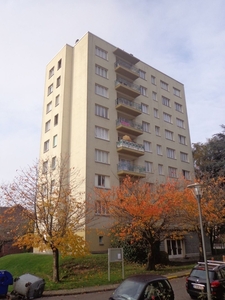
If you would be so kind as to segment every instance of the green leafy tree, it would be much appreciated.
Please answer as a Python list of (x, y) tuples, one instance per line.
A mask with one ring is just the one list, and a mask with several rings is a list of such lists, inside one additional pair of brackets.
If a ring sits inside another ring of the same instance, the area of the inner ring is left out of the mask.
[(213, 135), (213, 137), (208, 139), (206, 143), (194, 143), (192, 148), (193, 152), (193, 156), (194, 160), (196, 177), (200, 179), (207, 174), (213, 177), (221, 176), (225, 176), (225, 125), (221, 125), (222, 129), (222, 132), (217, 134)]

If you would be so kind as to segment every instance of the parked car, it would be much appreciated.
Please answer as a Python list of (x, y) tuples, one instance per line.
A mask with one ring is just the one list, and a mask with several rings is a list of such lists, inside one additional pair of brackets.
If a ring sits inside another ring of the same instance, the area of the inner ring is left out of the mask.
[(135, 275), (128, 278), (123, 281), (113, 293), (109, 300), (166, 300), (174, 300), (174, 293), (171, 285), (167, 278), (163, 276), (159, 275), (144, 274), (142, 275)]
[[(212, 299), (225, 300), (225, 262), (219, 261), (208, 260), (207, 262), (209, 277)], [(199, 262), (192, 270), (186, 280), (186, 289), (191, 298), (195, 299), (199, 297), (203, 297), (200, 299), (206, 299), (207, 291), (206, 283), (206, 279), (205, 262)]]

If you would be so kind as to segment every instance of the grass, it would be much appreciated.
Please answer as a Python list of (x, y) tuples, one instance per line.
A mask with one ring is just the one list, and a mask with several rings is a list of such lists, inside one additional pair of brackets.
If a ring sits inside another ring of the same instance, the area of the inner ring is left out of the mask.
[[(24, 253), (22, 254), (8, 255), (0, 258), (0, 269), (9, 271), (13, 276), (14, 278), (24, 274), (29, 273), (39, 277), (44, 278), (46, 283), (45, 290), (53, 290), (68, 289), (91, 286), (105, 285), (109, 284), (108, 277), (108, 258), (107, 254), (95, 254), (86, 256), (82, 258), (74, 258), (68, 257), (64, 258), (60, 258), (60, 282), (56, 283), (52, 282), (52, 266), (53, 260), (52, 255), (42, 254)], [(119, 283), (122, 279), (122, 264), (119, 262), (110, 263), (110, 283)], [(153, 273), (155, 271), (147, 272), (144, 265), (125, 262), (124, 267), (125, 277), (137, 273)], [(168, 266), (158, 266), (156, 273), (165, 274), (182, 270), (190, 269), (193, 266), (189, 264), (176, 264)], [(9, 291), (11, 291), (13, 287), (9, 286)]]

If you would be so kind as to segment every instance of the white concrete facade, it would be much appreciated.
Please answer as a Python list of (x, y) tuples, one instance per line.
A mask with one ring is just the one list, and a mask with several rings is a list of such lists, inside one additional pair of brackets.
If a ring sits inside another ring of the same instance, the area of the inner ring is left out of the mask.
[[(69, 155), (70, 166), (79, 169), (84, 182), (82, 188), (86, 195), (96, 187), (103, 188), (108, 188), (119, 185), (119, 179), (127, 174), (153, 183), (157, 180), (162, 183), (168, 177), (177, 178), (182, 175), (191, 180), (194, 175), (187, 111), (183, 84), (157, 70), (133, 56), (88, 32), (72, 46), (67, 45), (47, 64), (46, 73), (40, 154), (40, 159), (44, 160), (62, 155)], [(97, 226), (89, 227), (85, 232), (85, 237), (89, 241), (92, 253), (104, 251), (110, 246), (105, 227), (110, 218), (101, 205), (96, 205), (96, 214), (101, 222)]]

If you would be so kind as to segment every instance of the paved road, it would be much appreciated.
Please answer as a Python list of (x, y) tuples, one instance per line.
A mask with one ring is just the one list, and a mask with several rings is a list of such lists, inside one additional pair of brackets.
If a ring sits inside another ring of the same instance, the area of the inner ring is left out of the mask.
[[(112, 292), (113, 291), (104, 291), (106, 292), (89, 293), (85, 294), (73, 295), (64, 296), (44, 297), (38, 299), (49, 300), (97, 300), (108, 300)], [(173, 287), (175, 294), (175, 300), (190, 300), (190, 298), (186, 291), (185, 286), (185, 277), (181, 277), (183, 278), (178, 278), (170, 280), (171, 283)]]

